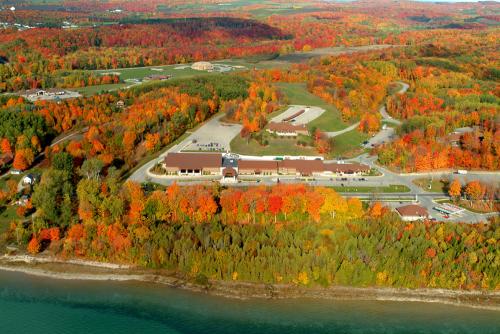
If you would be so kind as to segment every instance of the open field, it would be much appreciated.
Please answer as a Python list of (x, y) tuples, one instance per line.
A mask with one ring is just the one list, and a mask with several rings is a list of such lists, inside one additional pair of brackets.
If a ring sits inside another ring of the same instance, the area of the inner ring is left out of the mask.
[(326, 110), (321, 116), (309, 123), (310, 127), (314, 126), (323, 131), (335, 131), (344, 129), (347, 125), (342, 121), (340, 112), (332, 105), (327, 103), (319, 97), (316, 96), (307, 91), (306, 84), (298, 83), (278, 83), (277, 85), (288, 98), (290, 104), (314, 106), (322, 108)]
[(0, 206), (0, 233), (3, 233), (9, 229), (10, 224), (13, 220), (17, 219), (16, 208), (15, 206)]
[[(175, 78), (194, 77), (192, 76), (211, 74), (218, 74), (222, 72), (216, 71), (209, 72), (207, 71), (200, 71), (191, 69), (191, 63), (185, 64), (178, 64), (155, 66), (136, 67), (112, 69), (100, 70), (94, 70), (93, 73), (104, 74), (106, 73), (119, 75), (121, 79), (125, 81), (136, 80), (141, 80), (150, 75), (169, 75)], [(257, 65), (246, 61), (242, 59), (237, 59), (235, 60), (219, 60), (211, 61), (212, 64), (217, 65), (226, 65), (232, 67), (232, 70), (225, 73), (228, 73), (250, 69)]]
[[(180, 4), (172, 6), (166, 5), (159, 5), (158, 10), (163, 12), (170, 13), (187, 12), (191, 13), (222, 12), (235, 12), (243, 10), (247, 6), (254, 6), (256, 1), (240, 0), (218, 3), (192, 3)], [(253, 8), (247, 11), (256, 18), (265, 18), (271, 15), (290, 15), (317, 11), (320, 7), (315, 7), (311, 4), (306, 2), (302, 3), (297, 2), (292, 4), (286, 3), (278, 3), (270, 1), (259, 1), (259, 8)]]
[(251, 138), (247, 144), (247, 139), (241, 138), (241, 136), (236, 136), (231, 142), (231, 151), (235, 153), (246, 155), (292, 155), (317, 156), (318, 154), (313, 147), (304, 147), (296, 145), (297, 139), (287, 138), (274, 138), (266, 132), (264, 134), (269, 142), (268, 146), (262, 146), (255, 140)]
[(94, 94), (98, 94), (102, 92), (113, 90), (117, 90), (125, 87), (129, 85), (126, 83), (119, 83), (117, 84), (112, 84), (100, 85), (90, 86), (78, 88), (74, 88), (71, 90), (77, 91), (83, 95), (85, 96), (89, 96)]
[(356, 130), (353, 130), (335, 137), (334, 136), (334, 140), (333, 149), (331, 155), (335, 157), (341, 156), (349, 158), (362, 153), (364, 149), (361, 146), (362, 143), (369, 138), (369, 135), (360, 132)]
[(413, 181), (414, 184), (418, 186), (424, 190), (429, 192), (444, 193), (447, 191), (448, 181), (437, 178), (438, 179), (424, 178), (420, 178), (422, 179), (417, 179)]
[(344, 193), (401, 193), (410, 192), (410, 190), (407, 186), (403, 185), (390, 185), (388, 186), (379, 187), (359, 186), (348, 186), (344, 187), (340, 186), (334, 186), (333, 189), (338, 192)]
[(311, 51), (303, 52), (294, 52), (289, 54), (283, 55), (269, 62), (278, 64), (283, 63), (302, 63), (306, 62), (312, 58), (316, 57), (327, 56), (335, 56), (343, 54), (348, 54), (367, 51), (376, 50), (380, 50), (390, 48), (395, 46), (392, 45), (365, 45), (367, 46), (345, 47), (344, 46), (338, 47), (334, 47), (318, 48)]

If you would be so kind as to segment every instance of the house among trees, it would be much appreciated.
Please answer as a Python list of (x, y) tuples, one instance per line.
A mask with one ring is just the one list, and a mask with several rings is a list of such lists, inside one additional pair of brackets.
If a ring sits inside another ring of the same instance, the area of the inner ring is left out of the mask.
[(308, 129), (303, 125), (295, 125), (290, 123), (284, 122), (277, 123), (275, 122), (270, 122), (266, 130), (271, 133), (273, 133), (281, 137), (296, 137), (300, 134), (304, 135), (308, 135)]
[(396, 210), (400, 216), (403, 221), (416, 221), (426, 219), (430, 216), (429, 215), (427, 209), (421, 206), (413, 204), (403, 206), (396, 208)]
[(23, 177), (22, 182), (25, 185), (33, 185), (40, 180), (40, 176), (36, 174), (32, 174), (30, 173)]

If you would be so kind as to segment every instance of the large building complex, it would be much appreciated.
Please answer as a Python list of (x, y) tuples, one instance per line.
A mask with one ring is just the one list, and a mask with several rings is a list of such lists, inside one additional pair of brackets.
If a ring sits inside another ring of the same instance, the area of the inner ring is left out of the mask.
[(322, 160), (316, 159), (285, 159), (281, 160), (261, 159), (236, 159), (232, 157), (226, 157), (219, 153), (169, 153), (161, 164), (168, 175), (188, 176), (214, 175), (218, 175), (235, 178), (239, 175), (271, 176), (276, 175), (309, 176), (354, 175), (358, 175), (370, 172), (370, 166), (357, 163), (327, 163)]

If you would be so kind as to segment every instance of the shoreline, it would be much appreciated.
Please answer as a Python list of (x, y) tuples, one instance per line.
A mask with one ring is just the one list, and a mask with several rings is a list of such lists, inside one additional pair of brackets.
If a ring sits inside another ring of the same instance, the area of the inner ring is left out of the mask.
[(210, 280), (207, 285), (196, 284), (174, 272), (141, 268), (133, 266), (82, 260), (77, 259), (65, 260), (50, 257), (14, 256), (6, 256), (0, 257), (0, 271), (23, 273), (28, 275), (53, 279), (95, 281), (115, 281), (119, 282), (134, 281), (164, 285), (173, 288), (220, 297), (243, 300), (252, 299), (310, 299), (374, 301), (417, 302), (434, 303), (495, 311), (500, 311), (500, 292), (495, 291), (430, 289), (419, 289), (376, 287), (352, 287), (348, 286), (310, 287), (304, 287), (291, 284), (272, 284), (236, 281), (222, 281)]

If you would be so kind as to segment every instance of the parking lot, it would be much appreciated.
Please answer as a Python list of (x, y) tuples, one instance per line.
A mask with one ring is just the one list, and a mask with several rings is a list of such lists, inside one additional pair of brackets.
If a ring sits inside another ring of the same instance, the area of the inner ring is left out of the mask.
[(371, 148), (391, 141), (393, 136), (394, 136), (394, 128), (390, 127), (386, 127), (388, 128), (382, 129), (374, 136), (370, 138), (364, 146), (366, 148)]
[(181, 149), (181, 151), (202, 151), (225, 152), (230, 150), (230, 143), (233, 138), (240, 133), (242, 126), (238, 124), (232, 124), (221, 122), (219, 121), (221, 117), (214, 117), (213, 119), (206, 123), (197, 130), (184, 141), (185, 145)]
[(325, 112), (325, 110), (319, 107), (311, 106), (295, 105), (291, 105), (286, 111), (275, 117), (270, 121), (279, 123), (292, 116), (298, 113), (302, 110), (304, 110), (304, 112), (291, 120), (290, 122), (297, 125), (305, 125), (317, 118)]

